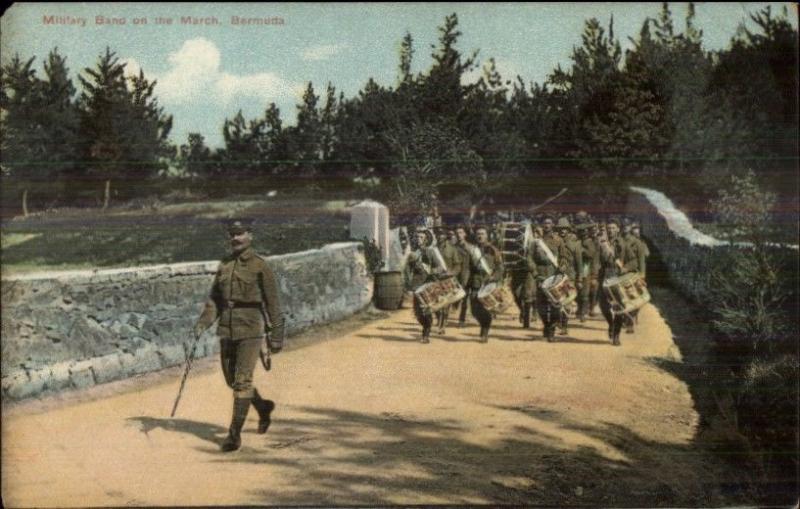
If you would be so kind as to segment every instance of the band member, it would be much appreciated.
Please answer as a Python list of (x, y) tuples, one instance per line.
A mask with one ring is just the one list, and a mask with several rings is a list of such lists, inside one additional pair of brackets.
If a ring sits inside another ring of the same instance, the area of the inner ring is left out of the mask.
[[(556, 227), (559, 235), (563, 241), (565, 249), (563, 250), (562, 261), (563, 273), (573, 281), (578, 292), (582, 291), (583, 287), (583, 279), (582, 268), (583, 264), (582, 253), (582, 248), (580, 243), (572, 231), (572, 227), (567, 217), (560, 218)], [(561, 328), (560, 333), (564, 335), (568, 334), (568, 324), (569, 314), (566, 309), (562, 309), (560, 322)]]
[(536, 290), (536, 264), (532, 252), (528, 252), (523, 260), (513, 269), (509, 270), (511, 282), (511, 286), (515, 301), (520, 311), (519, 321), (525, 329), (530, 328), (531, 315), (531, 311), (535, 304)]
[[(629, 271), (641, 273), (644, 278), (646, 270), (646, 258), (649, 254), (649, 250), (643, 240), (632, 233), (635, 226), (638, 230), (638, 225), (634, 222), (630, 222), (624, 226), (623, 235), (623, 239), (629, 246), (629, 258), (624, 262)], [(634, 323), (638, 320), (638, 309), (631, 312), (630, 316), (626, 316), (625, 322), (626, 328), (626, 333), (634, 333)]]
[[(220, 338), (220, 350), (223, 373), (227, 384), (233, 391), (233, 413), (228, 436), (220, 447), (226, 452), (237, 450), (241, 445), (241, 434), (251, 403), (259, 414), (258, 433), (265, 433), (270, 425), (270, 415), (275, 406), (274, 402), (262, 399), (258, 392), (252, 385), (254, 369), (260, 355), (265, 355), (264, 349), (268, 348), (273, 353), (281, 351), (284, 325), (275, 276), (268, 263), (252, 249), (252, 234), (249, 226), (241, 221), (234, 221), (228, 229), (232, 253), (221, 261), (212, 285), (208, 300), (194, 330), (196, 339), (219, 318), (217, 333)], [(264, 340), (267, 332), (271, 332), (271, 338), (267, 346)]]
[(478, 322), (481, 328), (480, 333), (481, 342), (488, 342), (489, 331), (492, 321), (492, 315), (485, 308), (478, 298), (479, 291), (486, 284), (490, 283), (503, 284), (504, 280), (504, 272), (501, 252), (489, 242), (489, 230), (482, 226), (475, 230), (477, 245), (476, 256), (470, 256), (470, 279), (469, 286), (471, 290), (470, 304), (473, 316)]
[(558, 272), (563, 272), (562, 266), (565, 255), (565, 248), (563, 240), (553, 231), (554, 221), (551, 215), (546, 215), (541, 219), (542, 235), (540, 241), (534, 244), (538, 247), (534, 250), (534, 258), (536, 266), (537, 296), (537, 308), (543, 324), (543, 335), (548, 342), (555, 341), (555, 324), (560, 320), (561, 308), (551, 304), (547, 296), (542, 289), (542, 283), (549, 277), (554, 275)]
[[(437, 231), (437, 246), (447, 269), (446, 275), (455, 277), (457, 281), (463, 270), (463, 261), (461, 255), (457, 249), (452, 243), (448, 241), (448, 233), (443, 227)], [(449, 316), (450, 306), (446, 306), (435, 313), (437, 324), (437, 333), (444, 334)]]
[[(625, 266), (624, 260), (630, 257), (630, 246), (619, 236), (619, 222), (612, 218), (606, 225), (607, 236), (601, 237), (599, 242), (601, 263), (599, 277), (602, 284), (610, 278), (619, 276), (630, 271)], [(601, 291), (599, 296), (601, 310), (609, 326), (608, 331), (611, 342), (616, 346), (620, 345), (619, 335), (623, 324), (624, 315), (612, 313), (611, 305), (604, 291)]]
[(466, 297), (460, 302), (459, 323), (459, 327), (464, 327), (466, 318), (467, 306), (471, 299), (472, 290), (469, 284), (472, 272), (470, 251), (473, 245), (468, 240), (468, 231), (466, 226), (458, 226), (455, 230), (457, 241), (457, 247), (465, 258), (464, 268), (459, 280), (466, 293)]
[[(587, 237), (592, 240), (595, 253), (595, 270), (592, 274), (589, 280), (589, 291), (588, 314), (591, 318), (597, 314), (595, 310), (598, 304), (599, 288), (599, 280), (600, 258), (599, 242), (601, 229), (597, 224), (592, 222), (588, 227), (588, 233)], [(605, 235), (605, 228), (603, 224), (603, 235)]]
[[(445, 270), (431, 248), (433, 243), (433, 235), (426, 229), (416, 231), (415, 237), (417, 249), (409, 255), (405, 269), (405, 276), (408, 287), (414, 292), (424, 284), (435, 280), (437, 275), (443, 273)], [(428, 310), (423, 308), (421, 301), (415, 292), (413, 306), (415, 317), (422, 327), (421, 343), (426, 344), (430, 342), (430, 333), (433, 321), (433, 316)]]
[(585, 322), (587, 314), (592, 315), (594, 302), (592, 296), (593, 290), (596, 294), (600, 260), (599, 261), (599, 254), (595, 239), (590, 235), (592, 223), (583, 223), (576, 227), (581, 245), (582, 251), (582, 263), (581, 272), (583, 280), (583, 286), (578, 295), (578, 316), (581, 323)]

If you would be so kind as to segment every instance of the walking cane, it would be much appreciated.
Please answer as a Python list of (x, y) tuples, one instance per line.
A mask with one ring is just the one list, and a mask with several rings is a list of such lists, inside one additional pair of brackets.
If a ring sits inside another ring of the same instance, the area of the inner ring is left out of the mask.
[(198, 345), (200, 336), (198, 336), (195, 340), (193, 345), (187, 357), (185, 370), (182, 378), (180, 386), (170, 417), (174, 417), (177, 408), (182, 395), (189, 372), (191, 368), (197, 346)]

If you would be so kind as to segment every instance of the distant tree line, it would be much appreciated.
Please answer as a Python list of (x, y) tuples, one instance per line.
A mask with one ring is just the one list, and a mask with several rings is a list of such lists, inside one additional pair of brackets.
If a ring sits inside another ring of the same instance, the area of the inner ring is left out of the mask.
[(118, 193), (152, 192), (152, 188), (124, 184), (163, 181), (169, 166), (216, 189), (217, 178), (246, 183), (246, 190), (302, 183), (343, 185), (355, 178), (393, 178), (386, 190), (398, 205), (426, 203), (445, 190), (479, 196), (507, 178), (557, 176), (613, 182), (642, 177), (681, 186), (706, 198), (714, 195), (721, 175), (751, 170), (783, 197), (796, 190), (797, 140), (797, 34), (784, 13), (775, 17), (768, 7), (751, 16), (756, 32), (742, 27), (725, 50), (710, 52), (703, 48), (703, 32), (696, 26), (694, 7), (691, 3), (680, 30), (667, 3), (656, 17), (646, 19), (630, 50), (623, 52), (611, 18), (606, 28), (597, 18), (586, 21), (580, 45), (574, 48), (569, 69), (556, 68), (543, 83), (525, 83), (521, 77), (501, 76), (493, 59), (487, 59), (478, 82), (467, 83), (464, 76), (478, 67), (477, 52), (465, 56), (456, 46), (461, 35), (456, 14), (446, 16), (432, 51), (433, 63), (427, 71), (415, 74), (411, 69), (416, 50), (411, 33), (401, 40), (397, 81), (391, 86), (380, 86), (371, 77), (354, 97), (346, 97), (329, 82), (320, 94), (310, 82), (298, 106), (295, 126), (284, 125), (278, 106), (269, 104), (261, 118), (246, 119), (241, 111), (222, 125), (225, 146), (215, 151), (206, 146), (202, 133), (193, 133), (177, 148), (166, 140), (173, 120), (157, 103), (155, 84), (140, 76), (126, 79), (123, 65), (110, 49), (80, 75), (80, 95), (67, 75), (66, 59), (54, 49), (48, 57), (43, 78), (36, 75), (33, 61), (16, 58), (2, 68), (2, 175), (41, 184), (30, 188), (67, 203), (76, 199), (83, 182), (97, 197), (114, 182)]

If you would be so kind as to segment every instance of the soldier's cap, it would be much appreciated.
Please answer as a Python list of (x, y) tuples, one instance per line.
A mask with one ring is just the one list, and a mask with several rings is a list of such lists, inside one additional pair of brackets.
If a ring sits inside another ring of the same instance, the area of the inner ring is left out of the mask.
[(632, 222), (630, 226), (632, 230), (633, 229), (640, 229), (640, 225), (638, 222), (634, 221), (635, 222)]
[(571, 229), (571, 225), (569, 219), (566, 217), (561, 217), (556, 225), (556, 229)]
[(245, 220), (233, 220), (228, 224), (227, 229), (230, 234), (239, 234), (247, 232), (252, 232), (252, 228), (250, 223)]
[(553, 215), (549, 213), (545, 213), (541, 215), (539, 222), (542, 223), (546, 220), (556, 221)]
[(616, 218), (609, 218), (606, 223), (607, 224), (615, 224), (618, 226), (620, 226), (620, 220)]

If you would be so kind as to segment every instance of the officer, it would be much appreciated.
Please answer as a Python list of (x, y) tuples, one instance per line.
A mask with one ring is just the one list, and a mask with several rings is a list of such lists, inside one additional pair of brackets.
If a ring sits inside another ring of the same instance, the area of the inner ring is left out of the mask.
[(488, 228), (480, 225), (475, 231), (477, 246), (480, 251), (481, 258), (477, 260), (470, 257), (471, 271), (469, 286), (471, 290), (471, 296), (470, 305), (473, 316), (478, 322), (480, 326), (480, 338), (483, 343), (488, 342), (489, 331), (492, 321), (492, 315), (483, 305), (478, 298), (480, 289), (485, 285), (490, 283), (503, 284), (504, 280), (504, 270), (501, 252), (489, 242), (489, 233)]
[[(242, 221), (234, 221), (228, 226), (231, 254), (221, 260), (212, 285), (209, 297), (194, 330), (196, 339), (219, 318), (217, 333), (220, 338), (220, 349), (222, 368), (226, 383), (233, 391), (233, 413), (228, 436), (220, 447), (226, 452), (237, 450), (241, 445), (241, 431), (246, 419), (250, 405), (254, 406), (259, 415), (258, 434), (265, 434), (270, 424), (270, 415), (275, 405), (272, 401), (263, 399), (252, 384), (254, 368), (260, 356), (268, 356), (267, 350), (277, 354), (283, 347), (284, 327), (275, 275), (266, 260), (255, 253), (252, 247), (252, 235), (250, 226)], [(270, 336), (268, 344), (265, 340), (268, 332)]]

